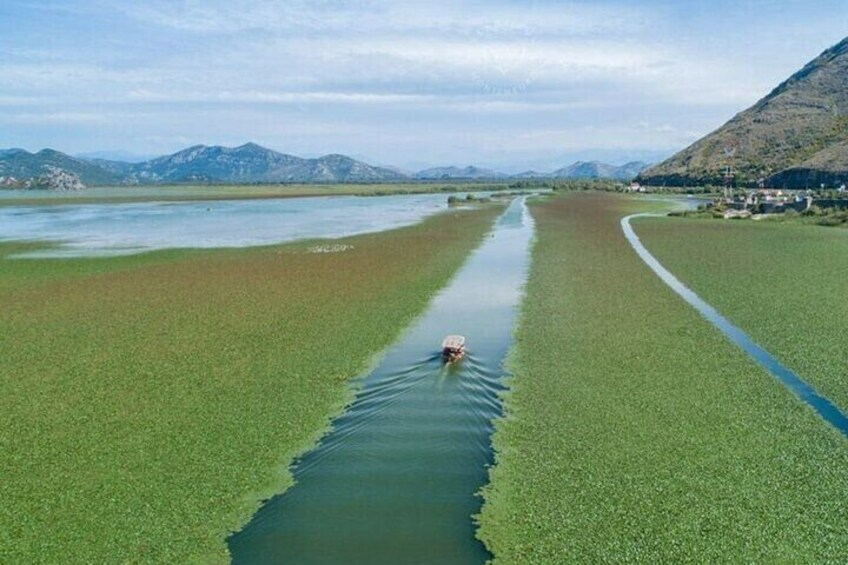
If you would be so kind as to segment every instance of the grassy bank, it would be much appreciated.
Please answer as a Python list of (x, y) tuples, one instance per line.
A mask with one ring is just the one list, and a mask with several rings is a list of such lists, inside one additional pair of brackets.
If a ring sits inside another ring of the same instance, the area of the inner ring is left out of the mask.
[(505, 400), (506, 418), (497, 422), (494, 443), (497, 453), (481, 516), (480, 535), (500, 563), (633, 562), (842, 562), (848, 555), (848, 442), (739, 351), (670, 290), (637, 257), (621, 234), (618, 219), (645, 206), (613, 195), (577, 194), (535, 206), (537, 239), (511, 367), (514, 374)]
[(823, 227), (761, 222), (716, 222), (679, 219), (641, 219), (633, 223), (643, 242), (669, 270), (800, 376), (848, 412), (848, 382), (845, 377), (848, 364), (848, 306), (844, 294), (848, 269), (848, 233)]
[(509, 182), (467, 182), (457, 181), (435, 182), (411, 182), (406, 183), (352, 184), (230, 185), (188, 185), (120, 187), (97, 187), (75, 192), (0, 190), (0, 206), (20, 205), (70, 204), (169, 201), (200, 201), (230, 199), (257, 199), (348, 195), (357, 196), (379, 196), (399, 194), (448, 193), (509, 189)]
[[(486, 233), (502, 207), (492, 206), (473, 211), (447, 212), (412, 227), (332, 242), (353, 246), (339, 253), (315, 253), (315, 242), (242, 250), (172, 251), (117, 258), (58, 260), (0, 260), (0, 341), (4, 355), (0, 367), (0, 563), (75, 562), (79, 563), (226, 561), (225, 536), (248, 519), (261, 499), (289, 485), (288, 461), (313, 442), (350, 395), (349, 383), (425, 306), (430, 296), (444, 285)], [(3, 254), (19, 249), (21, 244), (0, 246)]]

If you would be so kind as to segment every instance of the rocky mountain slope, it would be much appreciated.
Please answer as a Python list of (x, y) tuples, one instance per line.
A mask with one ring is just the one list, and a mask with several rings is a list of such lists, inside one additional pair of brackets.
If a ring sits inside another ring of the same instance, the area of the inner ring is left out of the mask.
[(29, 183), (25, 188), (43, 189), (57, 191), (77, 191), (87, 188), (81, 181), (78, 175), (58, 168), (52, 168)]
[(200, 145), (191, 147), (174, 154), (131, 165), (125, 168), (126, 181), (137, 183), (200, 182), (224, 182), (241, 183), (264, 182), (374, 182), (403, 179), (402, 175), (390, 170), (372, 166), (342, 155), (329, 155), (315, 159), (305, 159), (276, 152), (251, 142), (234, 148)]
[(600, 179), (631, 180), (648, 167), (647, 163), (639, 162), (630, 162), (621, 166), (615, 166), (603, 163), (597, 161), (587, 162), (578, 161), (573, 164), (555, 171), (551, 173), (551, 177), (563, 179)]
[(122, 180), (119, 176), (90, 162), (72, 157), (61, 152), (50, 149), (44, 149), (36, 153), (31, 153), (22, 149), (9, 149), (0, 151), (0, 176), (7, 177), (13, 177), (22, 181), (26, 179), (35, 179), (53, 173), (58, 170), (66, 172), (77, 176), (82, 183), (89, 185), (117, 184)]
[(848, 78), (848, 37), (824, 52), (750, 108), (738, 114), (720, 128), (663, 162), (641, 174), (638, 181), (651, 185), (722, 184), (725, 167), (729, 164), (735, 172), (737, 184), (755, 184), (758, 178), (766, 178), (769, 185), (799, 188), (818, 186), (819, 182), (835, 182), (841, 177), (848, 178)]
[(462, 179), (471, 180), (508, 178), (509, 175), (491, 170), (472, 166), (461, 168), (453, 166), (447, 167), (437, 167), (426, 169), (415, 174), (413, 178), (421, 180), (433, 180)]

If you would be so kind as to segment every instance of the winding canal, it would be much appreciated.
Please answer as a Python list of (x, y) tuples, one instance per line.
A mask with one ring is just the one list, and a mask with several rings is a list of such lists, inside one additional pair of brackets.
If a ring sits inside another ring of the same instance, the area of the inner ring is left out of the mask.
[[(498, 394), (502, 390), (503, 362), (512, 343), (515, 320), (528, 267), (533, 225), (523, 198), (514, 200), (497, 222), (491, 234), (449, 285), (435, 297), (427, 311), (386, 354), (377, 367), (362, 380), (360, 390), (348, 410), (333, 422), (332, 429), (315, 448), (294, 463), (295, 486), (266, 502), (244, 529), (227, 540), (235, 563), (483, 563), (491, 556), (477, 539), (472, 516), (479, 511), (482, 501), (476, 494), (487, 480), (487, 467), (494, 461), (491, 446), (492, 420), (502, 412)], [(468, 338), (468, 354), (457, 366), (443, 366), (438, 348), (444, 334), (460, 333)]]
[(632, 227), (631, 219), (641, 217), (662, 217), (657, 214), (634, 214), (621, 219), (621, 226), (625, 236), (639, 257), (658, 275), (660, 279), (711, 323), (724, 333), (729, 339), (747, 353), (759, 364), (768, 371), (800, 399), (811, 407), (827, 422), (832, 425), (848, 438), (848, 417), (826, 398), (817, 393), (814, 388), (793, 372), (781, 364), (774, 356), (757, 344), (746, 334), (695, 293), (687, 287), (660, 263), (644, 246)]

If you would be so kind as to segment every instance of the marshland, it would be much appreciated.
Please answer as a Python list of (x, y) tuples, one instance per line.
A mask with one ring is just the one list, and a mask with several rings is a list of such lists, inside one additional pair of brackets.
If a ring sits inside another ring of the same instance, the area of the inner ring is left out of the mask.
[(843, 298), (848, 259), (848, 4), (844, 0), (671, 2), (655, 0), (577, 2), (168, 0), (137, 1), (0, 1), (0, 564), (127, 563), (299, 564), (848, 563), (848, 302)]
[[(57, 231), (19, 232), (7, 221), (0, 276), (4, 354), (3, 386), (5, 557), (22, 560), (36, 543), (46, 560), (59, 560), (70, 551), (86, 560), (110, 561), (130, 552), (147, 560), (273, 561), (283, 554), (305, 562), (311, 554), (341, 557), (362, 543), (358, 561), (385, 562), (441, 552), (449, 562), (550, 562), (595, 560), (624, 555), (639, 559), (734, 559), (755, 555), (765, 560), (827, 559), (846, 550), (844, 490), (848, 484), (847, 440), (682, 301), (638, 259), (620, 230), (620, 218), (636, 212), (666, 212), (689, 204), (684, 200), (577, 190), (488, 202), (451, 209), (444, 195), (267, 202), (260, 211), (271, 218), (304, 216), (319, 224), (312, 202), (348, 215), (351, 204), (377, 212), (370, 233), (314, 240), (319, 233), (275, 232), (276, 240), (238, 237), (265, 233), (251, 201), (198, 202), (5, 207), (6, 218), (35, 217)], [(814, 226), (707, 222), (676, 217), (639, 219), (634, 229), (658, 260), (836, 405), (846, 406), (840, 383), (840, 302), (827, 289), (838, 283), (841, 233)], [(454, 370), (444, 369), (435, 353), (441, 334), (466, 332), (471, 354)], [(168, 216), (194, 211), (211, 230), (168, 228)], [(127, 248), (114, 254), (90, 228), (101, 224)], [(212, 232), (224, 225), (232, 245), (184, 238)], [(345, 551), (334, 554), (321, 529), (333, 521)], [(375, 537), (393, 530), (402, 543), (374, 551)], [(752, 261), (772, 285), (744, 279)], [(158, 227), (158, 244), (132, 239)], [(705, 255), (694, 248), (706, 240), (723, 252)], [(524, 244), (510, 236), (512, 225), (523, 228)], [(322, 221), (336, 229), (332, 213)]]

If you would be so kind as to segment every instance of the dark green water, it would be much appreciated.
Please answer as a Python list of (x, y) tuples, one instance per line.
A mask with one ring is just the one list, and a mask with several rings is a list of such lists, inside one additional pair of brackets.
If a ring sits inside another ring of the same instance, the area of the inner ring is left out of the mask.
[[(361, 563), (390, 564), (437, 563), (482, 563), (491, 556), (476, 538), (472, 516), (480, 510), (481, 500), (475, 493), (487, 482), (487, 468), (493, 458), (490, 440), (493, 419), (502, 412), (497, 393), (502, 389), (503, 361), (512, 341), (516, 312), (526, 275), (533, 225), (522, 200), (515, 200), (498, 221), (494, 230), (449, 286), (438, 294), (426, 312), (389, 351), (373, 372), (363, 378), (361, 390), (345, 414), (334, 420), (332, 432), (294, 464), (295, 487), (265, 503), (245, 528), (228, 539), (234, 563)], [(468, 337), (468, 355), (456, 366), (444, 367), (439, 348), (442, 337), (453, 332)]]

